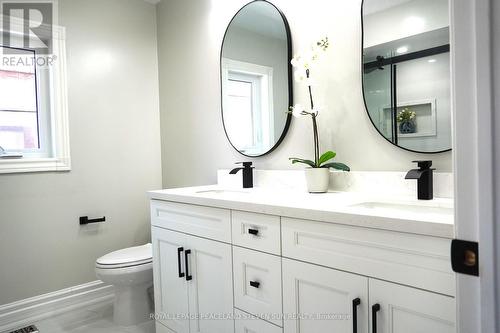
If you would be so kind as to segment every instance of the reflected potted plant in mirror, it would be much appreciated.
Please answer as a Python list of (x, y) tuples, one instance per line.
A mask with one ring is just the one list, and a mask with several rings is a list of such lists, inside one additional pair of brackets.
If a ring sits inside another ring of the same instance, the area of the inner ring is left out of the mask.
[(415, 133), (416, 131), (416, 113), (409, 108), (410, 107), (404, 107), (397, 115), (397, 121), (399, 124), (399, 129), (401, 134), (406, 134)]
[(321, 40), (307, 52), (302, 55), (298, 55), (293, 58), (291, 63), (295, 70), (295, 80), (305, 84), (308, 90), (310, 106), (310, 110), (306, 110), (302, 105), (298, 104), (290, 108), (289, 112), (295, 117), (310, 116), (312, 121), (314, 149), (314, 161), (312, 160), (294, 157), (290, 158), (292, 164), (300, 163), (307, 165), (305, 173), (308, 191), (311, 193), (323, 193), (328, 192), (330, 176), (330, 168), (347, 172), (351, 170), (346, 164), (331, 161), (336, 157), (336, 153), (332, 151), (328, 151), (320, 155), (320, 150), (318, 124), (319, 109), (315, 106), (312, 91), (311, 69), (313, 65), (318, 59), (321, 53), (326, 51), (329, 47), (328, 36)]

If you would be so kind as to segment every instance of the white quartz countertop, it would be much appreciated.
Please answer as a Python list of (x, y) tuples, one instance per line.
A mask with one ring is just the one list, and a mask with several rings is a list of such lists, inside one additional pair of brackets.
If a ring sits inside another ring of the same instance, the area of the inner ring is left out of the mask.
[(238, 189), (226, 189), (218, 185), (208, 186), (168, 189), (148, 192), (151, 199), (237, 210), (295, 218), (357, 226), (446, 238), (454, 238), (454, 224), (453, 199), (436, 199), (429, 201), (420, 201), (410, 197), (383, 197), (352, 192), (332, 192), (321, 194), (315, 194), (299, 191), (272, 190), (268, 188)]

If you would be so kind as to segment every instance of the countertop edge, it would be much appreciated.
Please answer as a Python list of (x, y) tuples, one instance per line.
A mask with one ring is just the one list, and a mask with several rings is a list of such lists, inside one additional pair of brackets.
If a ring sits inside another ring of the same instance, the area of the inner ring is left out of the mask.
[[(314, 209), (298, 208), (287, 206), (281, 206), (239, 201), (232, 201), (224, 199), (201, 197), (168, 193), (162, 193), (159, 191), (149, 191), (148, 194), (149, 199), (154, 200), (165, 201), (234, 210), (279, 216), (287, 218), (299, 219), (344, 225), (412, 234), (449, 239), (454, 239), (454, 225), (452, 224), (386, 217), (339, 212)], [(369, 223), (366, 219), (370, 219)]]

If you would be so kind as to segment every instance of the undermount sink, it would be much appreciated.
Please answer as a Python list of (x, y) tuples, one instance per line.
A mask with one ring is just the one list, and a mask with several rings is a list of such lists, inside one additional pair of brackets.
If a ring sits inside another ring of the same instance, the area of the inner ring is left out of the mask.
[(237, 193), (235, 194), (242, 193), (246, 194), (250, 192), (248, 192), (239, 190), (219, 189), (213, 189), (209, 190), (204, 190), (198, 191), (195, 193), (200, 194), (218, 194), (233, 193)]
[(402, 213), (425, 214), (453, 215), (454, 212), (453, 207), (446, 206), (432, 205), (428, 203), (417, 204), (405, 203), (374, 202), (362, 202), (350, 206), (350, 207), (357, 208), (372, 210), (396, 211)]

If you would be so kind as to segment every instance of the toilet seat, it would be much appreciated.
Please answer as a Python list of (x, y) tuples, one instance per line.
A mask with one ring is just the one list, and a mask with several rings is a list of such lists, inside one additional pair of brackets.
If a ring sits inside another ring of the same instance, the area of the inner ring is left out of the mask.
[(137, 266), (144, 265), (152, 263), (152, 247), (150, 243), (142, 246), (132, 247), (112, 252), (101, 257), (96, 260), (96, 268), (103, 269), (117, 269)]

